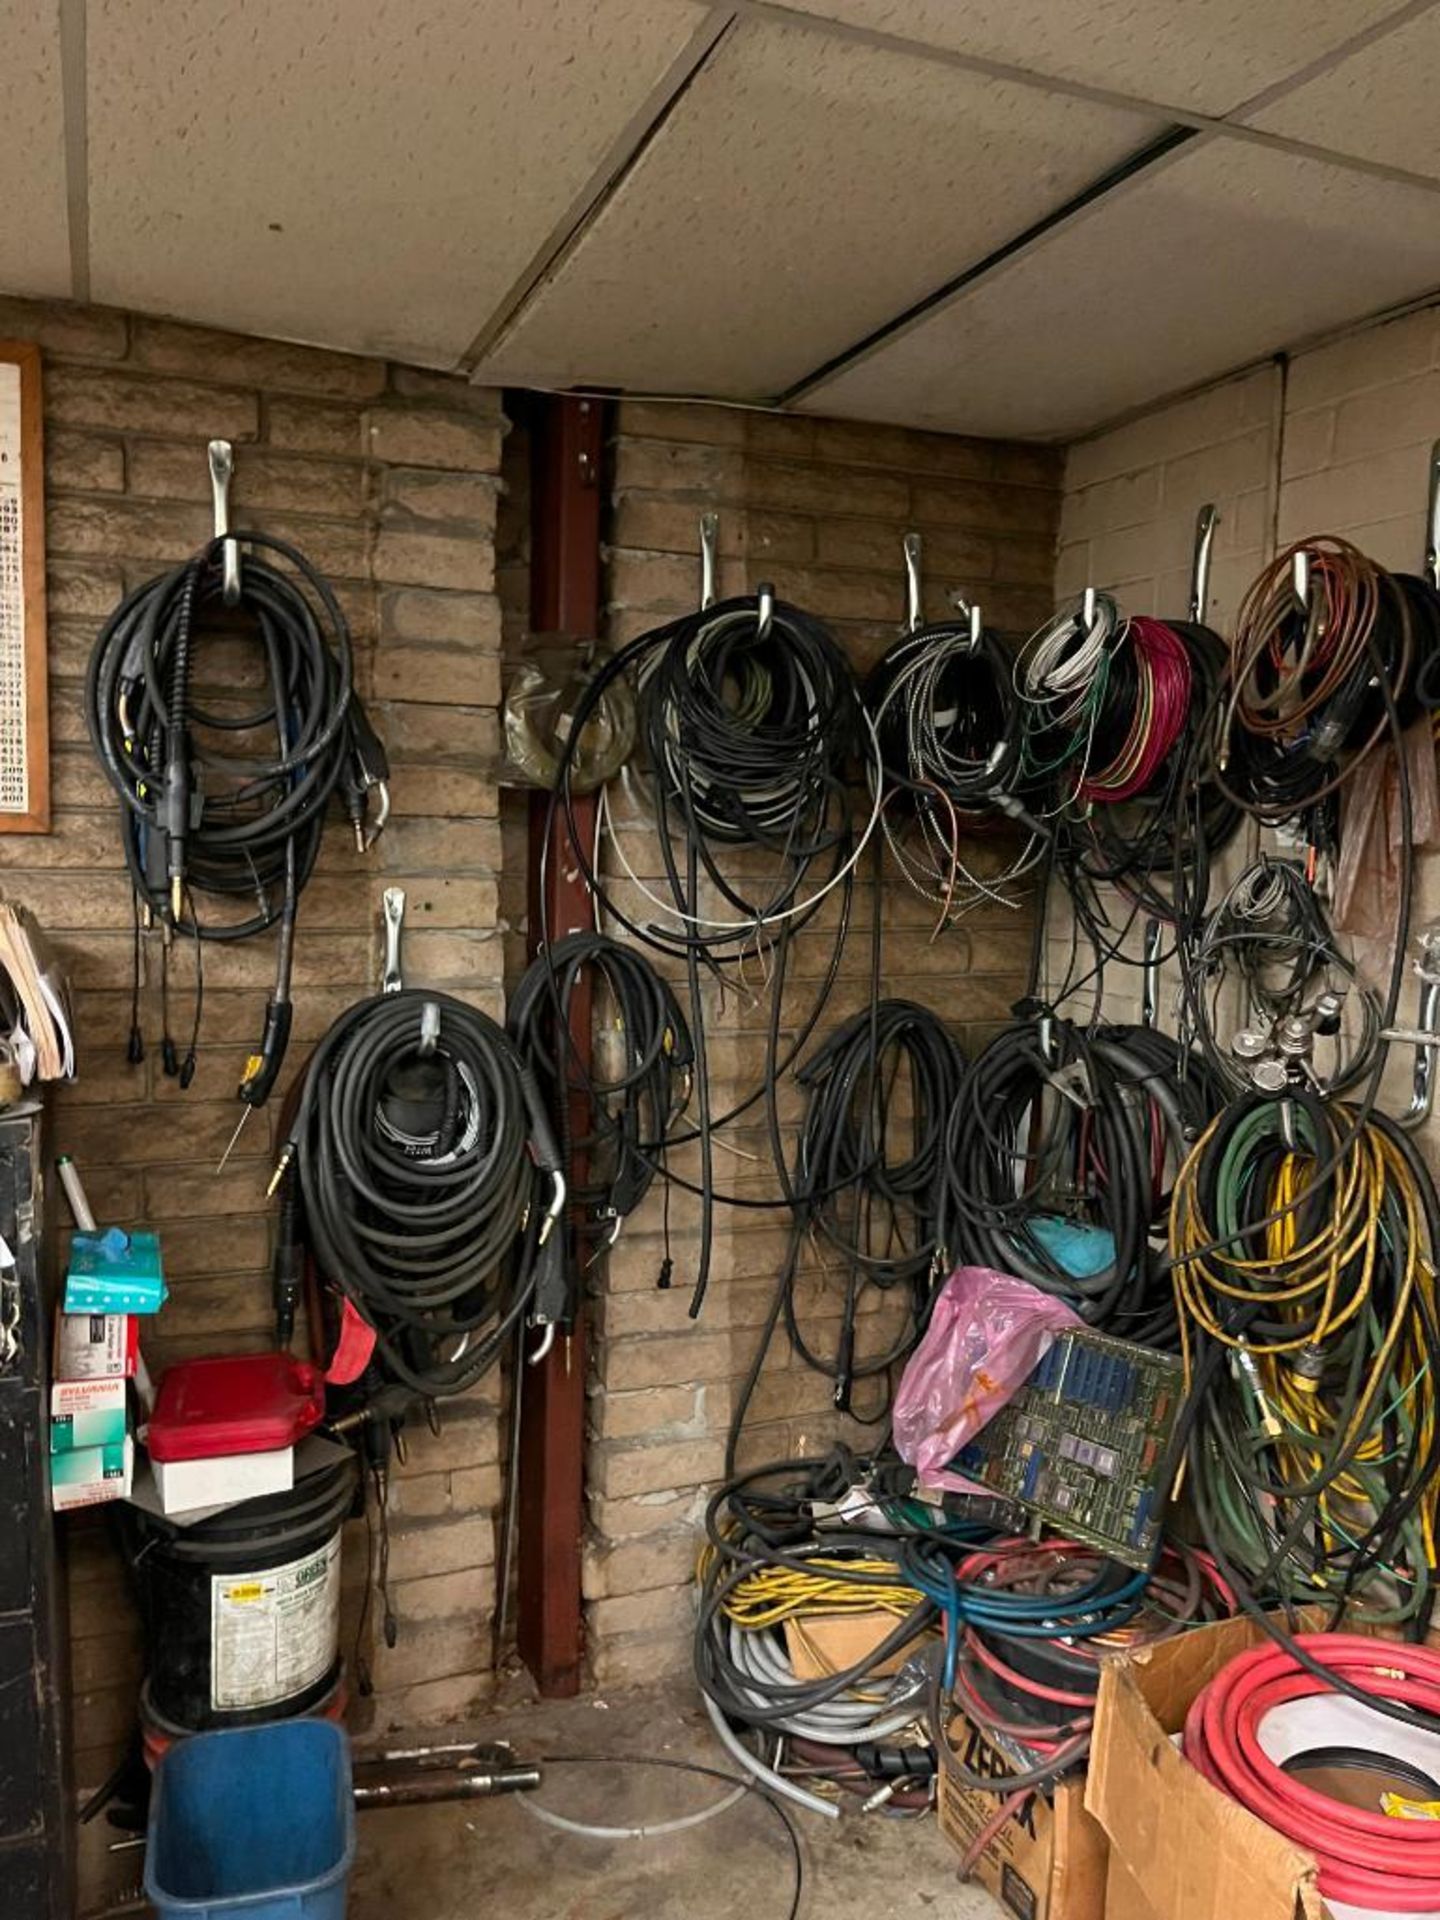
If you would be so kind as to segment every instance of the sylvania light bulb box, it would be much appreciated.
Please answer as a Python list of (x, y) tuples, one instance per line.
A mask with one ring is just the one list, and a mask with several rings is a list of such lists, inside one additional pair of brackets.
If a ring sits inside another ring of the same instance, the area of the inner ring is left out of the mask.
[(128, 1431), (127, 1382), (122, 1377), (55, 1382), (51, 1389), (50, 1453), (54, 1456), (82, 1449), (120, 1445)]

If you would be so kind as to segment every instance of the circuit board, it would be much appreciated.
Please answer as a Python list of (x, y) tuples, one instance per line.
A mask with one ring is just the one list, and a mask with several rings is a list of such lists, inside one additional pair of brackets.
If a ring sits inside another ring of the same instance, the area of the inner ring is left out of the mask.
[(1137, 1568), (1149, 1567), (1159, 1536), (1165, 1492), (1158, 1483), (1182, 1395), (1183, 1371), (1179, 1358), (1083, 1329), (1060, 1335), (1023, 1388), (962, 1450), (953, 1466), (997, 1495), (1011, 1499), (1075, 1538)]

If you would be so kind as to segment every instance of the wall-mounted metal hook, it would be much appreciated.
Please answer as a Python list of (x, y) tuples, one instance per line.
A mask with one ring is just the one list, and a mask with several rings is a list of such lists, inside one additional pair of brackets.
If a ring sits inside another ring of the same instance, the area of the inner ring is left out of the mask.
[(1160, 991), (1159, 972), (1163, 932), (1162, 922), (1152, 917), (1145, 922), (1143, 954), (1141, 1025), (1148, 1029), (1154, 1029), (1158, 1021)]
[(1097, 613), (1097, 590), (1092, 586), (1087, 586), (1084, 590), (1082, 598), (1082, 623), (1088, 630), (1095, 625)]
[(911, 531), (904, 536), (903, 551), (906, 576), (906, 606), (905, 631), (911, 634), (916, 632), (924, 625), (921, 571), (922, 539), (919, 533)]
[(1200, 508), (1197, 515), (1192, 565), (1189, 611), (1191, 621), (1197, 624), (1204, 624), (1209, 594), (1209, 581), (1213, 541), (1220, 517), (1214, 505), (1208, 503)]
[(1308, 614), (1310, 606), (1310, 556), (1304, 547), (1295, 550), (1292, 561), (1292, 586), (1295, 598), (1301, 610)]
[(230, 606), (238, 605), (241, 590), (239, 546), (237, 540), (225, 539), (230, 527), (229, 492), (234, 470), (233, 446), (229, 441), (217, 439), (208, 443), (208, 461), (212, 492), (214, 537), (226, 540), (222, 552), (222, 589), (224, 604)]
[(757, 588), (757, 614), (756, 637), (763, 642), (769, 638), (773, 621), (775, 593), (773, 583), (761, 582)]
[(707, 611), (717, 599), (719, 513), (708, 511), (701, 514), (699, 523), (701, 567), (700, 608)]
[(398, 994), (403, 988), (403, 977), (401, 969), (401, 945), (406, 899), (404, 890), (396, 887), (385, 888), (382, 898), (382, 906), (385, 937), (385, 958), (381, 989), (384, 994)]
[(1427, 514), (1427, 537), (1425, 561), (1425, 571), (1432, 585), (1440, 591), (1440, 440), (1432, 446), (1430, 457)]

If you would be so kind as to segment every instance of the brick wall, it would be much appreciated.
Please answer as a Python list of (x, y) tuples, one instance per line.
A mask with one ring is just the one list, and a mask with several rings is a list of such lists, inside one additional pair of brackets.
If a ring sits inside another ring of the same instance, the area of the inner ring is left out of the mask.
[[(1026, 633), (1049, 611), (1060, 457), (1047, 450), (843, 423), (764, 416), (733, 410), (628, 402), (615, 414), (607, 556), (607, 636), (618, 645), (698, 603), (698, 515), (719, 511), (722, 596), (771, 578), (780, 595), (826, 620), (861, 673), (895, 639), (904, 605), (901, 541), (910, 527), (924, 534), (926, 615), (943, 618), (955, 588), (981, 600), (988, 623)], [(688, 1662), (697, 1517), (722, 1466), (726, 1427), (789, 1241), (784, 1215), (719, 1210), (710, 1295), (698, 1325), (687, 1318), (698, 1203), (679, 1191), (671, 1195), (673, 1289), (655, 1287), (664, 1248), (659, 1192), (628, 1223), (593, 1308), (600, 1339), (591, 1397), (588, 1537), (585, 1567), (589, 1649), (597, 1680), (607, 1685)], [(1029, 935), (1025, 916), (988, 908), (932, 942), (934, 911), (886, 867), (881, 889), (885, 934), (882, 992), (917, 999), (952, 1018), (970, 1048), (1006, 1016), (1024, 977)], [(756, 1396), (741, 1462), (820, 1450), (835, 1437), (874, 1438), (829, 1410), (829, 1383), (791, 1357), (782, 1330)], [(764, 1060), (764, 1006), (707, 993), (715, 1110), (758, 1083)], [(820, 1035), (868, 998), (869, 864), (856, 891), (855, 927)], [(717, 1149), (717, 1180), (739, 1191), (775, 1192), (761, 1110), (732, 1137), (749, 1160)], [(839, 1284), (806, 1255), (797, 1292), (805, 1322), (825, 1351), (839, 1327)], [(784, 1020), (788, 1034), (811, 994), (829, 942), (820, 929), (798, 939)], [(628, 832), (625, 853), (647, 885), (661, 877), (653, 834)], [(801, 1109), (797, 1088), (785, 1087), (780, 1103), (787, 1136)], [(869, 1338), (887, 1321), (884, 1307), (869, 1317)]]
[[(373, 855), (360, 860), (339, 817), (301, 906), (288, 1080), (335, 1014), (377, 984), (379, 890), (400, 883), (408, 894), (407, 973), (501, 1011), (496, 892), (500, 853), (494, 766), (500, 635), (493, 548), (503, 423), (498, 396), (429, 372), (93, 310), (0, 300), (0, 337), (39, 341), (44, 357), (54, 828), (48, 837), (0, 836), (0, 885), (39, 913), (76, 986), (80, 1078), (56, 1092), (55, 1146), (76, 1156), (100, 1218), (158, 1227), (173, 1292), (145, 1345), (155, 1366), (194, 1351), (260, 1347), (268, 1342), (270, 1209), (264, 1197), (281, 1094), (252, 1119), (223, 1176), (214, 1170), (237, 1113), (233, 1092), (274, 972), (270, 941), (208, 950), (200, 1072), (183, 1095), (159, 1067), (158, 934), (144, 941), (144, 1063), (127, 1064), (132, 932), (114, 802), (87, 746), (82, 680), (96, 629), (124, 591), (185, 556), (211, 531), (205, 441), (219, 435), (236, 442), (235, 518), (295, 541), (335, 583), (356, 639), (358, 683), (393, 760), (393, 821)], [(465, 1710), (486, 1688), (497, 1426), (490, 1403), (475, 1395), (447, 1407), (439, 1439), (420, 1427), (394, 1485), (391, 1580), (402, 1633), (396, 1649), (371, 1648), (377, 1695), (355, 1711), (358, 1728), (408, 1725)], [(131, 1724), (140, 1654), (102, 1514), (70, 1521), (78, 1776), (93, 1786)], [(363, 1528), (346, 1548), (347, 1620), (353, 1624), (366, 1560)], [(175, 1027), (189, 1031), (190, 957), (179, 955), (172, 976)]]

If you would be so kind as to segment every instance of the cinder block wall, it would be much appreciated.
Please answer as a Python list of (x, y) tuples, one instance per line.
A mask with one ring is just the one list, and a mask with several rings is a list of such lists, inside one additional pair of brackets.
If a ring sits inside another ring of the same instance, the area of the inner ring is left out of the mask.
[[(394, 817), (374, 854), (359, 859), (339, 818), (301, 907), (288, 1081), (334, 1015), (378, 983), (378, 894), (387, 883), (407, 888), (406, 970), (500, 1013), (497, 792), (493, 783), (500, 638), (493, 542), (503, 424), (498, 396), (428, 372), (90, 309), (0, 300), (0, 338), (38, 341), (44, 364), (54, 829), (48, 837), (0, 835), (0, 886), (40, 916), (77, 988), (79, 1080), (55, 1093), (53, 1145), (76, 1156), (101, 1220), (159, 1227), (172, 1295), (145, 1342), (153, 1366), (194, 1351), (261, 1347), (268, 1341), (270, 1208), (264, 1197), (283, 1087), (250, 1123), (223, 1176), (214, 1169), (237, 1116), (234, 1088), (261, 1021), (274, 958), (269, 941), (208, 949), (200, 1072), (185, 1094), (160, 1067), (159, 935), (144, 940), (142, 1002), (147, 1058), (134, 1068), (124, 1056), (130, 1020), (131, 914), (114, 802), (87, 745), (81, 685), (96, 630), (123, 592), (184, 557), (211, 532), (205, 441), (218, 435), (236, 442), (236, 519), (293, 540), (335, 584), (356, 639), (358, 683), (392, 756)], [(391, 1579), (401, 1641), (371, 1648), (377, 1695), (356, 1705), (355, 1724), (383, 1730), (464, 1711), (485, 1692), (497, 1474), (494, 1408), (478, 1395), (446, 1407), (439, 1439), (419, 1427), (393, 1488)], [(140, 1657), (136, 1628), (102, 1514), (61, 1522), (70, 1542), (78, 1780), (93, 1787), (132, 1723)], [(366, 1558), (363, 1528), (346, 1547), (347, 1625), (353, 1627)], [(192, 976), (188, 953), (172, 969), (172, 1023), (188, 1034)]]
[[(1185, 614), (1195, 516), (1202, 503), (1214, 502), (1220, 514), (1206, 621), (1228, 638), (1246, 587), (1273, 554), (1306, 535), (1335, 534), (1348, 538), (1389, 569), (1420, 571), (1425, 552), (1429, 451), (1440, 434), (1440, 308), (1433, 306), (1365, 328), (1222, 382), (1071, 446), (1067, 458), (1056, 583), (1059, 595), (1072, 595), (1088, 584), (1115, 592), (1127, 612)], [(1440, 859), (1423, 852), (1417, 864), (1417, 923), (1440, 910)], [(1138, 1010), (1139, 973), (1116, 974), (1106, 993), (1107, 1018), (1132, 1019)], [(1057, 911), (1050, 922), (1051, 967), (1062, 965), (1069, 939), (1067, 917)], [(1259, 840), (1253, 828), (1239, 837), (1225, 871), (1252, 857)], [(1359, 956), (1372, 970), (1388, 971), (1388, 954), (1374, 943)], [(1396, 1088), (1410, 1071), (1407, 1056), (1391, 1060)], [(1168, 975), (1161, 1023), (1172, 999)]]
[[(607, 562), (607, 636), (618, 645), (698, 604), (698, 515), (719, 511), (722, 596), (772, 579), (779, 595), (826, 620), (861, 674), (896, 637), (905, 605), (901, 539), (910, 527), (923, 533), (927, 617), (944, 618), (954, 589), (980, 599), (988, 623), (1024, 634), (1049, 612), (1061, 456), (1052, 450), (722, 409), (626, 401), (614, 415)], [(663, 1201), (657, 1191), (627, 1225), (594, 1305), (599, 1340), (591, 1400), (590, 1521), (585, 1568), (589, 1654), (601, 1684), (648, 1678), (688, 1662), (697, 1518), (722, 1467), (727, 1424), (789, 1243), (784, 1214), (719, 1210), (710, 1295), (698, 1323), (686, 1313), (695, 1264), (698, 1201), (679, 1191), (670, 1200), (673, 1288), (655, 1285), (664, 1254)], [(887, 859), (880, 884), (884, 936), (882, 993), (916, 999), (951, 1019), (967, 1048), (991, 1032), (1024, 987), (1029, 916), (989, 907), (933, 941), (934, 909), (908, 889)], [(867, 1445), (876, 1431), (832, 1413), (829, 1381), (792, 1357), (782, 1328), (756, 1395), (740, 1456), (742, 1464), (821, 1450), (837, 1437)], [(716, 1110), (757, 1085), (765, 1058), (765, 1005), (707, 992)], [(820, 1036), (868, 1000), (872, 871), (867, 857), (856, 890), (855, 924)], [(843, 1283), (806, 1251), (797, 1295), (805, 1327), (823, 1352), (834, 1352)], [(775, 1193), (761, 1107), (733, 1139), (753, 1160), (716, 1150), (716, 1179), (733, 1191)], [(783, 1019), (789, 1036), (808, 1004), (828, 950), (829, 917), (797, 941)], [(645, 884), (664, 888), (653, 833), (627, 833), (626, 855)], [(787, 1148), (802, 1104), (793, 1084), (780, 1093)], [(878, 1382), (857, 1386), (857, 1413), (879, 1404)], [(893, 1316), (882, 1305), (861, 1336), (873, 1340)], [(641, 904), (617, 882), (621, 903)]]

